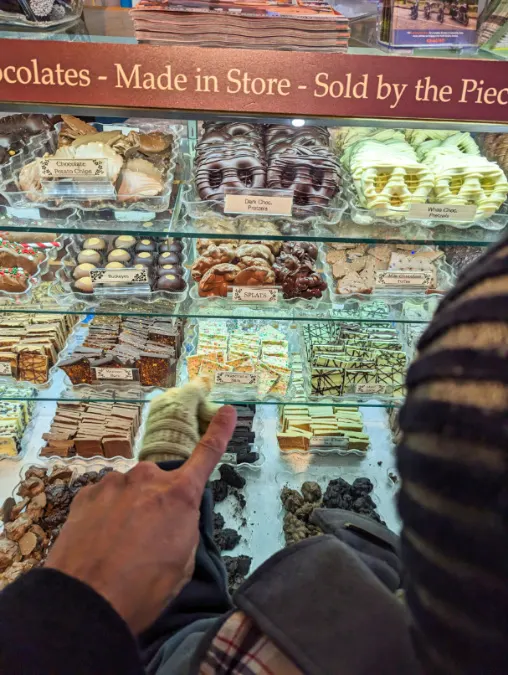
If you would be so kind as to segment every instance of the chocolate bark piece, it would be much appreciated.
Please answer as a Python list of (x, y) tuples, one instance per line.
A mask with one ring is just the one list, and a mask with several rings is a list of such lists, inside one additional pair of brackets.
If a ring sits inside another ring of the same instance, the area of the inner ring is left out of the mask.
[(102, 445), (105, 457), (112, 458), (118, 456), (130, 459), (133, 455), (131, 442), (129, 438), (113, 437), (104, 437), (102, 440)]
[(174, 386), (175, 376), (175, 369), (176, 361), (171, 358), (153, 355), (149, 353), (142, 353), (137, 363), (137, 366), (139, 371), (140, 381), (143, 386), (156, 386), (165, 387)]
[(75, 444), (73, 439), (67, 440), (60, 440), (54, 439), (49, 441), (46, 447), (41, 450), (41, 456), (52, 456), (54, 455), (62, 457), (67, 457), (72, 456), (75, 452)]
[(80, 357), (68, 359), (60, 363), (59, 366), (67, 375), (74, 385), (81, 384), (92, 384), (92, 373), (89, 359), (85, 357)]
[(36, 384), (45, 384), (48, 379), (49, 358), (46, 355), (35, 352), (27, 351), (23, 351), (19, 354), (18, 361), (18, 376), (20, 380), (24, 380), (32, 382)]
[(105, 456), (104, 454), (100, 437), (98, 438), (76, 438), (75, 445), (76, 453), (83, 457)]
[(149, 340), (155, 342), (167, 345), (171, 347), (175, 350), (175, 354), (178, 355), (180, 349), (181, 341), (179, 332), (172, 328), (164, 328), (166, 327), (156, 325), (148, 330), (148, 336)]

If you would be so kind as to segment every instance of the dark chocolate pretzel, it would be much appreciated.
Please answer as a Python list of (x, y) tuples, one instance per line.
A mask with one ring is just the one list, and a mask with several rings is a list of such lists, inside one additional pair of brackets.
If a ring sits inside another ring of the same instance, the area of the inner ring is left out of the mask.
[(295, 143), (299, 143), (301, 139), (313, 138), (320, 141), (322, 146), (329, 147), (330, 134), (326, 128), (314, 126), (297, 129), (283, 125), (270, 125), (267, 129), (265, 137), (267, 149), (274, 144), (292, 139)]
[(195, 174), (196, 186), (201, 199), (214, 199), (223, 198), (225, 188), (265, 188), (266, 174), (265, 166), (260, 164), (259, 160), (254, 157), (243, 157), (223, 159), (201, 163)]
[(263, 133), (262, 128), (258, 125), (242, 122), (234, 122), (232, 123), (205, 123), (204, 127), (205, 131), (202, 139), (206, 139), (208, 133), (218, 132), (224, 134), (229, 137), (248, 136), (255, 136), (262, 137)]
[(295, 146), (272, 157), (269, 164), (267, 176), (267, 186), (272, 189), (288, 189), (293, 190), (295, 197), (295, 203), (302, 205), (309, 204), (326, 204), (336, 193), (340, 184), (338, 163), (330, 151), (326, 148), (309, 148), (301, 146)]
[(266, 147), (267, 154), (269, 158), (276, 154), (285, 152), (288, 149), (297, 146), (297, 147), (316, 148), (328, 148), (328, 139), (326, 139), (326, 144), (320, 136), (307, 132), (303, 132), (296, 137), (286, 137), (282, 139), (272, 141), (269, 145), (268, 143)]
[(229, 144), (225, 143), (220, 145), (213, 145), (201, 147), (197, 151), (195, 163), (198, 166), (205, 162), (213, 161), (215, 159), (223, 159), (221, 158), (232, 159), (244, 156), (257, 157), (259, 161), (264, 163), (264, 152), (262, 147), (256, 147), (254, 144), (244, 143)]

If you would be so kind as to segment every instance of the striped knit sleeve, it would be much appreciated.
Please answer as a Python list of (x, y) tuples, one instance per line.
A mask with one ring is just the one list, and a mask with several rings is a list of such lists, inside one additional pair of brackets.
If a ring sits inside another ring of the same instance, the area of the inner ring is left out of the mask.
[(442, 302), (432, 322), (420, 340), (418, 357), (408, 371), (408, 395), (399, 418), (402, 436), (398, 449), (398, 465), (401, 477), (399, 508), (403, 521), (402, 546), (407, 575), (407, 601), (411, 612), (415, 645), (427, 673), (443, 675), (506, 675), (508, 671), (508, 241), (503, 241), (463, 271), (455, 287)]

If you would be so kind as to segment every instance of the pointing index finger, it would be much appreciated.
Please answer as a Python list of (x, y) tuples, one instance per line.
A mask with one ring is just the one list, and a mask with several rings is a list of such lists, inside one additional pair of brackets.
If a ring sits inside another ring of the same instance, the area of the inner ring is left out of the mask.
[(196, 446), (191, 456), (179, 470), (183, 473), (192, 476), (193, 481), (200, 489), (204, 489), (207, 481), (225, 451), (235, 429), (237, 418), (236, 411), (233, 406), (222, 406), (212, 419), (205, 434)]

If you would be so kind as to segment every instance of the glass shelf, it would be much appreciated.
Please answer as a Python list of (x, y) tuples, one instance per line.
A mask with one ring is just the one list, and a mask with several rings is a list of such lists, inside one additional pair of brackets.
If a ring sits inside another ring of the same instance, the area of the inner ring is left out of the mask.
[(0, 231), (69, 234), (87, 234), (95, 232), (107, 235), (129, 234), (133, 236), (204, 238), (217, 239), (228, 237), (243, 240), (318, 241), (324, 242), (359, 243), (407, 243), (417, 245), (434, 245), (447, 246), (464, 245), (487, 247), (496, 242), (506, 233), (507, 229), (497, 231), (474, 227), (462, 229), (444, 225), (433, 229), (416, 225), (389, 227), (382, 225), (357, 225), (346, 214), (335, 228), (318, 227), (314, 228), (293, 227), (289, 232), (278, 235), (243, 233), (226, 234), (208, 231), (205, 224), (199, 228), (182, 217), (178, 199), (171, 214), (144, 214), (140, 212), (128, 216), (145, 218), (141, 220), (126, 220), (125, 215), (112, 212), (91, 217), (72, 213), (59, 217), (56, 212), (34, 209), (27, 210), (24, 216), (21, 211), (0, 205)]
[[(49, 391), (40, 391), (34, 396), (23, 395), (2, 397), (0, 400), (13, 401), (36, 401), (41, 403), (62, 401), (77, 402), (96, 402), (139, 403), (149, 402), (154, 396), (153, 392), (141, 393), (137, 395), (128, 396), (119, 391), (110, 395), (100, 394), (89, 396), (81, 396), (77, 393), (71, 393), (67, 392), (65, 396)], [(372, 399), (367, 401), (348, 401), (342, 402), (335, 400), (333, 402), (327, 401), (303, 400), (299, 399), (275, 400), (248, 400), (238, 397), (233, 399), (225, 398), (211, 401), (224, 405), (247, 405), (251, 404), (267, 406), (290, 405), (301, 405), (321, 407), (328, 406), (350, 408), (359, 406), (373, 408), (399, 408), (402, 404), (403, 400), (385, 401), (380, 401)], [(155, 393), (162, 393), (161, 390)]]
[(368, 316), (361, 312), (368, 312), (367, 303), (361, 303), (352, 299), (345, 310), (335, 310), (329, 306), (325, 309), (304, 311), (297, 309), (285, 311), (281, 310), (271, 310), (257, 307), (249, 308), (233, 306), (229, 310), (204, 312), (191, 306), (187, 309), (179, 307), (158, 311), (153, 309), (153, 305), (147, 304), (145, 308), (132, 309), (99, 307), (86, 309), (62, 307), (32, 306), (28, 305), (16, 306), (0, 305), (0, 313), (18, 314), (75, 315), (90, 318), (95, 315), (102, 316), (136, 316), (169, 317), (206, 319), (228, 319), (235, 318), (258, 319), (273, 323), (279, 321), (294, 321), (315, 322), (330, 321), (374, 324), (390, 322), (399, 324), (427, 324), (431, 317), (436, 305), (425, 306), (426, 300), (421, 298), (417, 300), (409, 297), (405, 300), (414, 300), (419, 308), (419, 316), (406, 316), (403, 301), (397, 305), (388, 308), (388, 313), (382, 316)]

